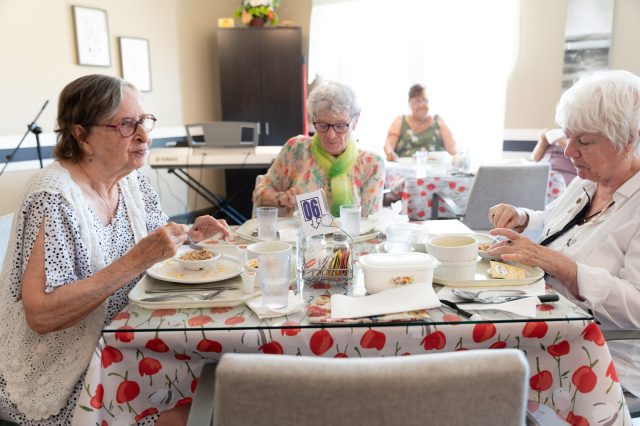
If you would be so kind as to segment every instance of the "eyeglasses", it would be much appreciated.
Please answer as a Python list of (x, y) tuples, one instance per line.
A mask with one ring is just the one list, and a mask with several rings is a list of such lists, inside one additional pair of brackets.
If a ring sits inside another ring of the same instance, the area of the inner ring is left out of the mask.
[(139, 120), (134, 120), (130, 118), (126, 118), (122, 120), (119, 124), (115, 125), (109, 124), (94, 124), (91, 126), (102, 126), (111, 128), (116, 129), (121, 136), (126, 138), (132, 136), (136, 132), (138, 125), (142, 125), (146, 132), (148, 133), (152, 131), (154, 127), (157, 120), (155, 116), (149, 114), (144, 116)]
[(328, 132), (329, 128), (333, 128), (336, 134), (343, 134), (347, 132), (352, 122), (356, 115), (353, 115), (348, 123), (339, 123), (331, 124), (320, 122), (312, 122), (317, 131), (321, 133), (325, 133)]
[(413, 105), (428, 104), (429, 103), (429, 99), (427, 98), (412, 98), (409, 102)]

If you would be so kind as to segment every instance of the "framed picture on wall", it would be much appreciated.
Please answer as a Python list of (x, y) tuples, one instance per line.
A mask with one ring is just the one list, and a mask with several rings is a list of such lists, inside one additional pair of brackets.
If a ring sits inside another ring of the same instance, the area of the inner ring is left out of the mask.
[(77, 58), (80, 65), (100, 66), (109, 67), (111, 63), (107, 14), (105, 10), (80, 6), (72, 6), (75, 32)]
[(150, 62), (149, 43), (148, 39), (128, 37), (119, 37), (120, 53), (122, 73), (123, 79), (135, 85), (141, 91), (151, 91), (151, 81)]

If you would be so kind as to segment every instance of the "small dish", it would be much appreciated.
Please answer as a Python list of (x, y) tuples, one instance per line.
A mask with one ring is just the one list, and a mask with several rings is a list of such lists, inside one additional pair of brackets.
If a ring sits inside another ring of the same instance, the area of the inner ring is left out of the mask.
[(182, 247), (178, 252), (174, 258), (184, 269), (195, 271), (213, 268), (221, 256), (221, 252), (214, 252), (205, 248), (201, 250), (194, 250), (189, 247)]
[(475, 237), (468, 235), (440, 235), (430, 238), (427, 242), (427, 247), (428, 253), (436, 257), (439, 261), (450, 262), (469, 262), (473, 260), (477, 257), (478, 253), (477, 247), (478, 243)]
[(478, 241), (478, 253), (483, 259), (490, 260), (500, 260), (499, 256), (489, 256), (487, 252), (488, 248), (496, 241), (494, 237), (486, 234), (477, 233), (473, 235)]

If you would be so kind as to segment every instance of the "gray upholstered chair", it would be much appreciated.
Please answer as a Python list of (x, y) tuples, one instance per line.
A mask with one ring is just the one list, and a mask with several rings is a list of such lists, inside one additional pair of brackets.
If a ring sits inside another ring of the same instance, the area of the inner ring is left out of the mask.
[[(626, 340), (640, 340), (640, 330), (602, 330), (603, 335), (607, 341)], [(625, 396), (625, 400), (632, 418), (640, 418), (640, 398), (630, 393), (625, 391), (624, 396)]]
[(514, 349), (426, 354), (398, 357), (343, 359), (254, 354), (224, 354), (218, 365), (208, 364), (203, 370), (190, 412), (188, 426), (292, 425), (317, 426), (323, 425), (342, 426), (361, 424), (372, 426), (392, 425), (415, 426), (441, 425), (510, 426), (525, 425), (528, 365), (523, 354)]
[(470, 190), (467, 205), (464, 212), (450, 199), (437, 193), (433, 194), (431, 218), (437, 220), (440, 203), (444, 202), (448, 209), (452, 211), (463, 223), (473, 230), (488, 230), (493, 228), (488, 219), (489, 208), (500, 203), (505, 203), (520, 207), (525, 207), (536, 210), (541, 210), (545, 209), (550, 166), (548, 163), (528, 163), (524, 164), (492, 166), (483, 166), (479, 168)]

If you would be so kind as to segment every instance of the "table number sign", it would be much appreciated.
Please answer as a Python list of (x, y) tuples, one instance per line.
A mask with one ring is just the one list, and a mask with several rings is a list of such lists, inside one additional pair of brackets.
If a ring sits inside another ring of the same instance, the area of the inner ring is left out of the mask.
[(307, 193), (296, 195), (296, 206), (299, 213), (299, 217), (301, 228), (306, 237), (310, 237), (316, 235), (325, 234), (332, 231), (333, 216), (328, 211), (327, 205), (325, 201), (323, 190), (317, 190)]

